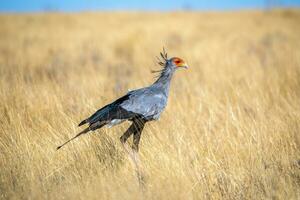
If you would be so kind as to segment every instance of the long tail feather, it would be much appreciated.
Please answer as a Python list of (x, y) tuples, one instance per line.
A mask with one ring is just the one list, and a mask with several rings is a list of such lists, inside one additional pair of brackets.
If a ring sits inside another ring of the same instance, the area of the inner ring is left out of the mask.
[(90, 131), (90, 127), (88, 127), (79, 133), (74, 137), (70, 139), (64, 143), (62, 145), (58, 146), (56, 150), (58, 150), (62, 147), (76, 138), (83, 134), (88, 133), (86, 132)]
[(78, 126), (81, 126), (87, 123), (88, 121), (88, 119), (84, 119), (86, 120), (81, 121)]

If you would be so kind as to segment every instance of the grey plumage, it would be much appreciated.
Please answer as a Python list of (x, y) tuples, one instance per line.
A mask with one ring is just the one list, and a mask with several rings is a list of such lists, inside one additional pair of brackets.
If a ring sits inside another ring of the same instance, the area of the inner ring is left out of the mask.
[(70, 141), (83, 134), (100, 128), (106, 125), (111, 126), (121, 123), (126, 120), (132, 121), (132, 124), (120, 139), (122, 143), (125, 143), (128, 138), (133, 134), (133, 149), (137, 151), (142, 131), (146, 122), (159, 119), (160, 115), (166, 106), (169, 94), (170, 84), (173, 75), (176, 70), (181, 67), (187, 68), (186, 63), (182, 59), (175, 57), (168, 59), (165, 52), (160, 54), (163, 60), (158, 62), (164, 68), (155, 72), (160, 72), (158, 79), (151, 85), (147, 87), (131, 91), (122, 97), (107, 105), (97, 111), (88, 118), (79, 123), (79, 127), (88, 123), (89, 126), (83, 131), (78, 134), (73, 138), (57, 148), (58, 149)]

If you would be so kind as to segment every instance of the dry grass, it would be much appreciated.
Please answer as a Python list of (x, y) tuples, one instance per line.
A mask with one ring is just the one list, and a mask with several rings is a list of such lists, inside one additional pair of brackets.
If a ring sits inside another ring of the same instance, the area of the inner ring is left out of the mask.
[[(228, 13), (106, 13), (0, 15), (0, 194), (2, 199), (282, 199), (300, 199), (300, 21), (300, 10), (278, 10), (266, 12), (255, 11)], [(134, 170), (120, 144), (119, 138), (129, 124), (102, 130), (84, 136), (57, 152), (55, 147), (79, 131), (76, 126), (78, 122), (105, 104), (125, 93), (129, 89), (150, 85), (154, 80), (150, 70), (159, 68), (155, 58), (164, 45), (169, 50), (169, 54), (182, 57), (190, 64), (190, 70), (177, 72), (173, 81), (168, 107), (159, 121), (147, 124), (142, 136), (140, 155), (146, 181), (144, 189), (139, 187)]]

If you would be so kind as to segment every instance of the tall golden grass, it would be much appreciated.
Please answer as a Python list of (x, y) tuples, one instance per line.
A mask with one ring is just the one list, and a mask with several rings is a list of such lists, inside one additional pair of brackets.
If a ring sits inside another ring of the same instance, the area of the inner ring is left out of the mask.
[[(300, 10), (277, 10), (272, 11), (215, 12), (129, 13), (116, 12), (64, 14), (60, 13), (36, 14), (1, 14), (0, 20), (0, 199), (300, 199)], [(145, 185), (140, 187), (134, 170), (118, 139), (130, 124), (127, 123), (109, 129), (105, 128), (81, 137), (59, 151), (55, 148), (79, 131), (78, 122), (91, 114), (99, 108), (132, 89), (150, 85), (154, 80), (154, 75), (150, 73), (150, 69), (159, 69), (155, 58), (164, 45), (170, 56), (179, 56), (188, 62), (190, 69), (177, 71), (172, 83), (168, 106), (159, 121), (148, 123), (143, 133), (140, 148), (140, 159), (144, 169)]]

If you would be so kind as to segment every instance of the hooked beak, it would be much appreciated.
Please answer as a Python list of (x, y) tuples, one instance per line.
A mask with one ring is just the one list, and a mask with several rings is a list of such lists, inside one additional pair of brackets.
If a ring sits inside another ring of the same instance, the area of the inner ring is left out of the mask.
[(182, 64), (177, 67), (188, 69), (189, 67), (186, 63), (182, 63)]
[(188, 69), (189, 67), (187, 64), (183, 66), (183, 68)]

